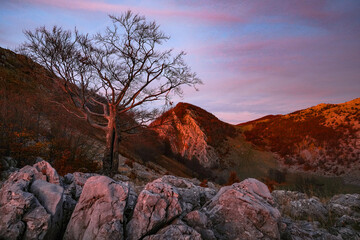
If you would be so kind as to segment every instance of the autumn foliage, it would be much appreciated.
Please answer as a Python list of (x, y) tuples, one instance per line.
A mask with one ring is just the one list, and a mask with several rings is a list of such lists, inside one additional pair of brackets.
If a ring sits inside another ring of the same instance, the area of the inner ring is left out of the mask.
[(56, 91), (56, 82), (49, 73), (42, 68), (23, 56), (22, 56), (0, 48), (0, 157), (10, 156), (18, 161), (18, 168), (28, 164), (33, 164), (38, 156), (48, 161), (57, 169), (60, 174), (77, 171), (85, 166), (88, 171), (96, 171), (98, 165), (92, 160), (95, 159), (94, 150), (99, 147), (96, 143), (95, 136), (90, 133), (83, 122), (72, 116), (60, 107), (51, 102), (52, 99), (56, 99), (66, 103), (65, 98), (60, 92)]

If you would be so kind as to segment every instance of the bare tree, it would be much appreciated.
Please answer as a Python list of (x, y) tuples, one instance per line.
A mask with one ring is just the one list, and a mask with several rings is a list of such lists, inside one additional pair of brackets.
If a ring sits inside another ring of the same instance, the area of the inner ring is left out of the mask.
[(159, 28), (156, 22), (149, 22), (143, 17), (129, 11), (118, 17), (110, 16), (113, 25), (106, 28), (105, 32), (92, 36), (80, 34), (76, 29), (72, 32), (55, 26), (50, 31), (43, 27), (37, 29), (33, 32), (29, 31), (24, 32), (29, 41), (22, 45), (21, 51), (38, 63), (44, 66), (59, 78), (63, 90), (69, 94), (72, 103), (76, 108), (81, 110), (80, 115), (67, 107), (67, 110), (86, 120), (91, 126), (103, 130), (106, 135), (106, 152), (104, 156), (104, 169), (113, 169), (117, 167), (117, 160), (119, 135), (121, 131), (118, 124), (120, 116), (129, 112), (134, 116), (142, 116), (142, 121), (157, 113), (158, 108), (151, 107), (152, 111), (146, 111), (149, 104), (155, 101), (162, 100), (169, 103), (171, 94), (182, 95), (182, 85), (195, 86), (202, 82), (183, 60), (184, 52), (174, 55), (172, 50), (161, 50), (158, 46), (170, 39)]

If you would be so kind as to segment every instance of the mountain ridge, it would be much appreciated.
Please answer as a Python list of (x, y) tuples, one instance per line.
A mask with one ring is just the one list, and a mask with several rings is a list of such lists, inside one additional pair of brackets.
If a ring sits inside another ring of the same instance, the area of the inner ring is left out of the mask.
[[(243, 179), (248, 175), (242, 168), (246, 169), (257, 176), (267, 178), (275, 172), (284, 172), (284, 175), (291, 173), (301, 173), (316, 174), (316, 176), (344, 177), (348, 183), (360, 185), (360, 180), (357, 176), (360, 169), (360, 98), (338, 104), (322, 104), (283, 115), (270, 115), (244, 123), (233, 125), (221, 121), (212, 114), (196, 106), (185, 103), (180, 103), (163, 115), (160, 119), (171, 123), (156, 130), (164, 140), (170, 142), (172, 151), (190, 160), (196, 160), (202, 165), (224, 178), (233, 170)], [(211, 125), (211, 132), (220, 133), (218, 141), (207, 141), (210, 134), (209, 127)], [(228, 129), (230, 135), (222, 129)]]

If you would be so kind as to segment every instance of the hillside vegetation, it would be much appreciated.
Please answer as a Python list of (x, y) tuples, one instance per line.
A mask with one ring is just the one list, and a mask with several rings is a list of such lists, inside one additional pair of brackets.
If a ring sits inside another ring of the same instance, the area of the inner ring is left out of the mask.
[(94, 171), (98, 168), (98, 164), (92, 160), (100, 160), (98, 153), (102, 146), (102, 142), (97, 136), (96, 131), (92, 131), (85, 122), (65, 110), (62, 105), (66, 106), (71, 110), (71, 106), (59, 87), (55, 78), (43, 68), (29, 59), (21, 55), (16, 54), (8, 50), (0, 48), (0, 158), (6, 156), (10, 156), (19, 162), (19, 167), (28, 164), (33, 164), (38, 156), (53, 163), (54, 165), (61, 174), (86, 168), (89, 171)]
[(270, 118), (243, 124), (241, 126), (244, 130), (244, 134), (246, 139), (261, 149), (267, 150), (276, 153), (283, 164), (293, 169), (319, 173), (334, 176), (345, 175), (352, 171), (360, 171), (360, 98), (341, 104), (320, 104), (316, 106), (285, 115), (280, 115)]

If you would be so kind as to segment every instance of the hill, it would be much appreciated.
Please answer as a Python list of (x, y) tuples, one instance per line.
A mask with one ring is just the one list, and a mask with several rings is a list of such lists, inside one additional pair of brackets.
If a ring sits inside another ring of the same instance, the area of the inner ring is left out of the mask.
[(200, 174), (212, 175), (210, 178), (220, 183), (226, 183), (232, 172), (239, 177), (239, 180), (252, 176), (261, 179), (267, 177), (269, 169), (276, 169), (279, 167), (275, 159), (270, 152), (260, 151), (252, 147), (252, 145), (245, 141), (241, 131), (238, 127), (221, 121), (212, 114), (196, 106), (186, 103), (179, 103), (172, 109), (167, 112), (154, 123), (161, 121), (166, 123), (155, 129), (161, 138), (168, 143), (170, 149), (176, 156), (180, 156), (186, 165), (199, 168), (199, 166), (203, 168)]
[[(82, 120), (76, 117), (76, 111), (69, 102), (67, 96), (62, 92), (57, 79), (48, 72), (41, 66), (35, 63), (26, 57), (12, 52), (8, 50), (0, 48), (0, 132), (1, 136), (0, 141), (0, 158), (10, 156), (17, 160), (19, 167), (29, 164), (33, 164), (38, 156), (52, 162), (57, 169), (62, 174), (66, 172), (73, 171), (86, 167), (90, 171), (95, 171), (101, 158), (99, 154), (102, 148), (102, 141), (97, 131), (95, 131)], [(63, 106), (71, 110), (74, 114), (68, 112)]]
[(347, 176), (356, 175), (360, 170), (360, 97), (351, 101), (340, 104), (320, 104), (316, 106), (284, 115), (279, 115), (269, 118), (261, 119), (240, 125), (244, 132), (246, 139), (261, 149), (276, 153), (280, 162), (289, 169), (300, 171), (312, 172), (324, 175), (333, 176)]
[(221, 121), (209, 112), (188, 103), (180, 103), (171, 109), (155, 122), (164, 122), (165, 124), (155, 129), (159, 135), (172, 151), (183, 163), (191, 168), (202, 167), (200, 175), (210, 172), (210, 178), (220, 183), (224, 183), (231, 178), (241, 180), (251, 176), (262, 180), (271, 188), (282, 188), (306, 191), (319, 191), (319, 194), (328, 195), (341, 191), (358, 192), (359, 188), (351, 184), (360, 185), (358, 174), (359, 154), (359, 98), (343, 104), (323, 104), (286, 115), (271, 115), (249, 122), (237, 125), (228, 124)]
[[(9, 167), (8, 161), (12, 162), (13, 167), (22, 167), (28, 164), (33, 165), (39, 157), (51, 163), (61, 175), (74, 171), (95, 172), (101, 169), (105, 141), (103, 132), (93, 128), (84, 120), (77, 117), (80, 113), (72, 105), (68, 97), (62, 90), (58, 79), (42, 67), (26, 57), (6, 49), (0, 48), (0, 173)], [(123, 133), (120, 148), (122, 163), (127, 159), (127, 164), (136, 166), (128, 170), (127, 175), (135, 179), (141, 175), (146, 176), (148, 182), (150, 176), (155, 172), (164, 174), (169, 173), (185, 177), (195, 176), (194, 171), (188, 168), (181, 163), (165, 156), (163, 144), (151, 130), (144, 128), (138, 128), (130, 133)], [(120, 118), (124, 121), (118, 124), (134, 124), (134, 120), (129, 114)], [(124, 171), (124, 166), (118, 167)]]

